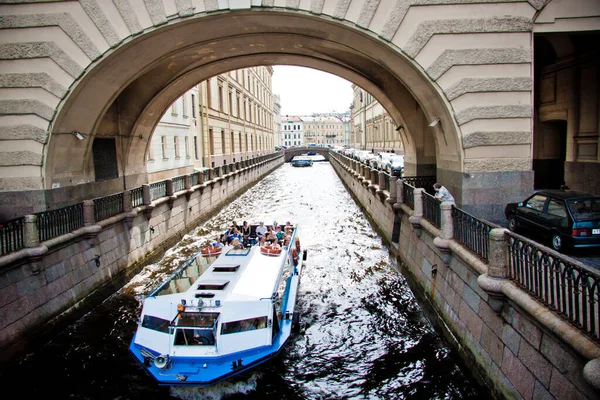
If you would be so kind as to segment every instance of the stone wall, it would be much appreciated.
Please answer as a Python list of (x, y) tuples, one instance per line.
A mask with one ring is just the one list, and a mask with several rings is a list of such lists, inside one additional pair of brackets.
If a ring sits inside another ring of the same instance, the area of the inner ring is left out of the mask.
[(172, 196), (158, 199), (151, 204), (142, 206), (71, 233), (43, 242), (38, 246), (0, 257), (0, 347), (3, 361), (9, 360), (29, 346), (35, 338), (56, 326), (72, 320), (116, 291), (145, 265), (159, 258), (164, 252), (197, 226), (283, 163), (283, 156), (269, 161), (263, 161), (224, 176), (176, 193)]
[[(509, 280), (493, 279), (490, 266), (421, 217), (402, 202), (398, 187), (383, 191), (364, 178), (367, 174), (355, 163), (331, 157), (333, 165), (339, 176), (390, 245), (390, 249), (425, 312), (451, 345), (456, 350), (477, 379), (488, 388), (494, 397), (504, 399), (597, 399), (599, 394), (600, 370), (600, 345), (582, 333), (535, 300)], [(398, 243), (391, 242), (394, 220), (401, 219)], [(504, 233), (500, 230), (495, 249), (501, 253), (505, 246)]]

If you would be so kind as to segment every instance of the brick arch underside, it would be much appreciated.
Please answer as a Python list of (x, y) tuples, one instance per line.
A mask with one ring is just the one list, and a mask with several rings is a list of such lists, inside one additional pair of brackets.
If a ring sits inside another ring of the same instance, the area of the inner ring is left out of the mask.
[[(79, 131), (91, 136), (116, 138), (119, 163), (119, 175), (127, 175), (128, 186), (140, 184), (145, 180), (145, 156), (154, 128), (173, 101), (195, 84), (210, 77), (232, 70), (261, 65), (298, 65), (326, 71), (351, 81), (371, 93), (387, 110), (396, 124), (405, 126), (401, 132), (407, 156), (415, 155), (415, 143), (434, 140), (437, 152), (458, 154), (459, 170), (462, 150), (448, 107), (427, 77), (408, 59), (382, 40), (339, 21), (292, 12), (237, 11), (185, 19), (154, 30), (116, 48), (96, 62), (74, 86), (71, 93), (60, 105), (51, 128), (52, 133)], [(46, 156), (46, 189), (66, 171), (73, 182), (93, 182), (92, 139), (73, 144), (72, 137), (57, 134), (50, 142)], [(437, 139), (441, 132), (426, 130), (426, 121), (435, 116), (446, 122), (445, 139)], [(419, 137), (424, 131), (429, 138)]]

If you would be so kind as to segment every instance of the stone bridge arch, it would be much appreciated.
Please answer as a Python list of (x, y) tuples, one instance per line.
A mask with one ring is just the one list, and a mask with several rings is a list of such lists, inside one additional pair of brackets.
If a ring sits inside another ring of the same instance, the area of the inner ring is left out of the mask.
[[(519, 198), (532, 187), (531, 170), (531, 40), (534, 18), (549, 0), (463, 0), (385, 0), (374, 2), (359, 0), (263, 0), (182, 0), (105, 2), (88, 0), (54, 2), (28, 1), (0, 6), (2, 41), (0, 48), (1, 77), (0, 138), (7, 144), (0, 151), (0, 184), (3, 212), (16, 210), (12, 200), (20, 198), (18, 215), (47, 208), (66, 200), (80, 200), (82, 196), (105, 194), (137, 185), (145, 180), (144, 157), (153, 127), (171, 102), (194, 83), (221, 72), (256, 65), (289, 64), (316, 68), (347, 78), (374, 95), (396, 121), (407, 150), (406, 165), (416, 173), (434, 170), (465, 209), (491, 210), (513, 198)], [(117, 139), (119, 179), (95, 183), (91, 154), (93, 138), (111, 137)], [(82, 132), (87, 140), (77, 140), (72, 131)]]
[(324, 157), (329, 162), (329, 149), (324, 147), (314, 146), (316, 147), (309, 147), (303, 146), (301, 147), (296, 147), (285, 149), (284, 154), (284, 158), (285, 162), (290, 162), (295, 156), (305, 154), (310, 151), (312, 151)]

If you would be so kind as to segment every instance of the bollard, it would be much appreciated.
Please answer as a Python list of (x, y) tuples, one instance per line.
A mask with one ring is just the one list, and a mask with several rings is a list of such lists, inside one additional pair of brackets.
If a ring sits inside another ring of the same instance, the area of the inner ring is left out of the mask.
[(94, 201), (92, 200), (84, 200), (83, 203), (83, 218), (84, 226), (90, 226), (95, 224), (94, 209)]
[(39, 229), (37, 223), (37, 215), (33, 214), (34, 215), (26, 215), (24, 218), (24, 247), (29, 248), (37, 247), (40, 243), (39, 236)]

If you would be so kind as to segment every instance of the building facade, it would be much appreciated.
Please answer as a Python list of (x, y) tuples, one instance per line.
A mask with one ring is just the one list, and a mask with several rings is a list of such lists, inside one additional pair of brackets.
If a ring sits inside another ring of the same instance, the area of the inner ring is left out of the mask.
[(399, 154), (404, 154), (404, 148), (401, 133), (402, 128), (398, 129), (390, 115), (385, 109), (372, 95), (356, 85), (352, 85), (353, 93), (353, 100), (351, 108), (351, 132), (350, 136), (351, 140), (350, 146), (361, 149), (374, 150), (375, 153), (382, 151), (389, 152), (393, 151)]
[(272, 93), (272, 67), (255, 67), (247, 69), (236, 70), (213, 77), (196, 85), (175, 101), (162, 117), (160, 122), (155, 129), (147, 155), (147, 167), (151, 181), (184, 174), (197, 170), (244, 160), (272, 151), (280, 140), (275, 133), (278, 126), (274, 112), (274, 97)]
[(282, 127), (281, 133), (282, 137), (282, 144), (287, 147), (292, 146), (300, 146), (304, 144), (303, 126), (303, 122), (301, 118), (296, 116), (290, 116), (286, 115), (285, 117), (282, 117), (281, 127)]
[(304, 123), (304, 145), (314, 144), (320, 146), (342, 146), (344, 143), (344, 125), (342, 119), (336, 116), (301, 116), (300, 118)]

